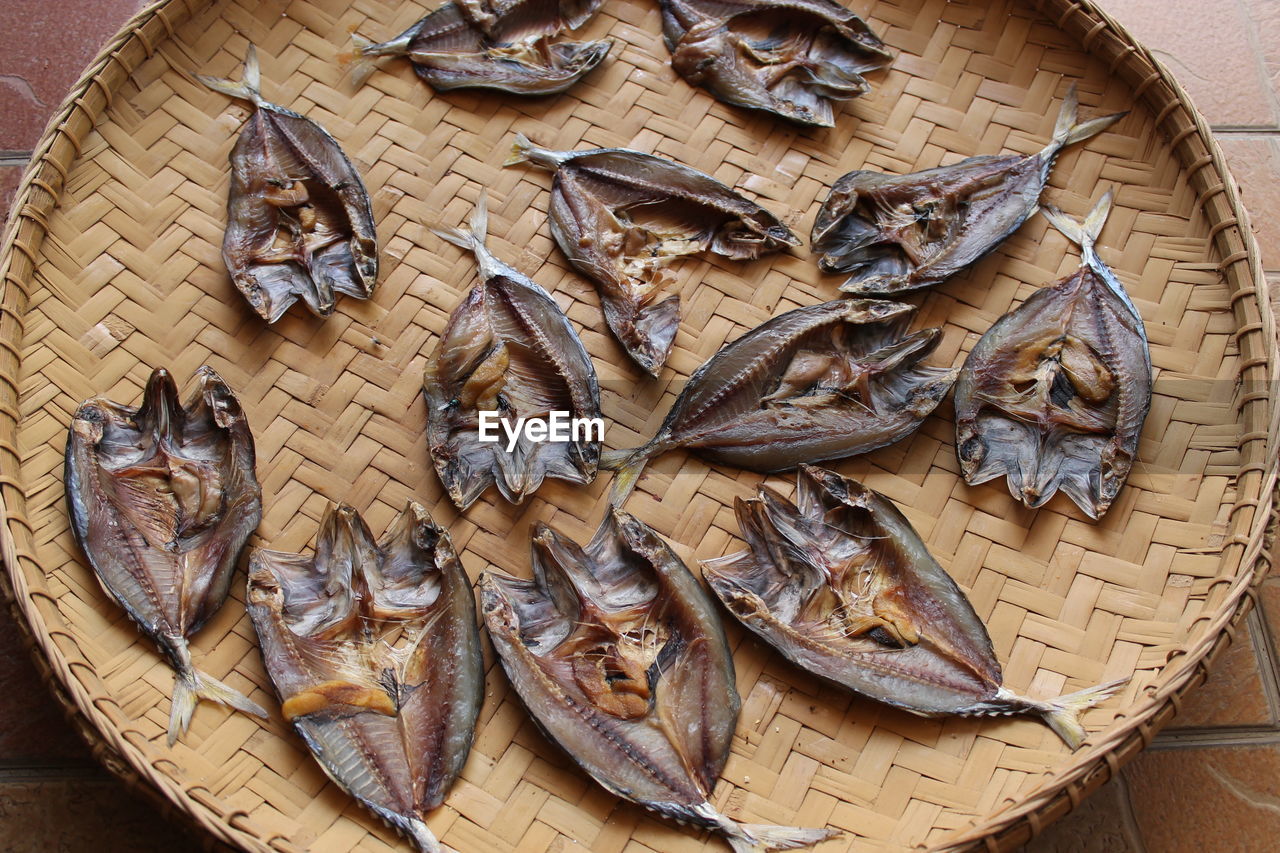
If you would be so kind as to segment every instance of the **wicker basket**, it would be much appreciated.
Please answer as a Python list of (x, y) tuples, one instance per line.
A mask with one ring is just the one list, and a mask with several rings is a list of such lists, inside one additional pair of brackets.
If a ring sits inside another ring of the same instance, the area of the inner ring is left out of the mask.
[[(1092, 525), (1062, 498), (1036, 513), (1018, 508), (999, 482), (971, 489), (959, 479), (948, 405), (908, 442), (837, 466), (897, 500), (988, 622), (1010, 688), (1041, 696), (1131, 674), (1126, 691), (1087, 717), (1092, 739), (1075, 755), (1030, 719), (920, 720), (823, 686), (730, 625), (744, 712), (715, 804), (736, 818), (846, 829), (823, 850), (1012, 848), (1067, 811), (1147, 744), (1233, 635), (1262, 571), (1275, 477), (1275, 337), (1256, 246), (1221, 153), (1184, 92), (1145, 50), (1087, 0), (902, 0), (854, 3), (900, 55), (869, 96), (841, 110), (835, 130), (808, 131), (720, 104), (673, 76), (652, 1), (613, 1), (585, 33), (618, 40), (607, 64), (564, 96), (536, 101), (465, 93), (436, 96), (394, 61), (353, 92), (335, 62), (351, 29), (386, 38), (421, 15), (420, 5), (328, 0), (198, 5), (172, 1), (145, 8), (106, 46), (56, 114), (20, 187), (0, 257), (0, 446), (5, 582), (54, 688), (103, 761), (221, 843), (249, 850), (382, 851), (407, 847), (326, 779), (287, 726), (201, 706), (189, 734), (172, 750), (164, 746), (172, 672), (98, 587), (70, 537), (63, 499), (60, 452), (73, 408), (92, 393), (134, 401), (151, 367), (165, 365), (181, 378), (209, 362), (241, 393), (257, 437), (266, 511), (257, 542), (304, 550), (327, 499), (352, 501), (379, 530), (410, 495), (425, 501), (452, 531), (467, 569), (527, 572), (528, 529), (538, 519), (585, 538), (603, 514), (609, 477), (583, 490), (552, 483), (522, 508), (486, 500), (461, 517), (443, 496), (426, 455), (419, 385), (425, 353), (476, 274), (473, 261), (428, 233), (426, 224), (460, 224), (483, 186), (491, 194), (493, 249), (557, 294), (597, 361), (614, 448), (651, 434), (683, 378), (727, 340), (783, 309), (833, 298), (836, 280), (818, 277), (806, 250), (746, 265), (698, 260), (679, 267), (684, 320), (665, 379), (645, 382), (604, 331), (595, 294), (554, 249), (545, 220), (548, 177), (537, 170), (500, 168), (515, 129), (553, 147), (626, 146), (674, 157), (747, 191), (806, 234), (818, 199), (836, 176), (863, 165), (899, 173), (1002, 150), (1030, 152), (1044, 144), (1068, 80), (1079, 80), (1086, 112), (1133, 110), (1117, 127), (1062, 154), (1046, 196), (1079, 217), (1108, 186), (1119, 190), (1101, 249), (1145, 315), (1158, 381), (1137, 468), (1106, 519)], [(249, 40), (260, 48), (266, 97), (322, 121), (358, 163), (373, 194), (384, 257), (381, 290), (369, 304), (347, 300), (323, 323), (295, 311), (272, 328), (255, 319), (231, 286), (219, 256), (228, 181), (226, 158), (247, 109), (194, 83), (192, 71), (235, 77)], [(538, 734), (490, 656), (487, 693), (472, 759), (431, 828), (458, 850), (721, 851), (722, 841), (683, 830), (603, 793)], [(1077, 264), (1078, 256), (1037, 217), (969, 273), (922, 297), (919, 325), (946, 325), (936, 362), (957, 362), (1000, 313)], [(690, 564), (740, 547), (730, 507), (763, 479), (676, 453), (655, 462), (627, 507), (672, 540)], [(198, 665), (269, 705), (273, 702), (239, 590), (192, 644)]]

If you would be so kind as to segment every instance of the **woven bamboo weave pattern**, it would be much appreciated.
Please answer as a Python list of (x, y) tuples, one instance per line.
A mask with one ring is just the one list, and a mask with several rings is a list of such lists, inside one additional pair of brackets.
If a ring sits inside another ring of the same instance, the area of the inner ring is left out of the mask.
[[(904, 443), (832, 466), (895, 499), (987, 623), (1011, 690), (1041, 698), (1132, 675), (1122, 693), (1084, 717), (1092, 739), (1075, 755), (1031, 718), (922, 720), (845, 694), (798, 671), (728, 620), (744, 711), (715, 805), (738, 820), (844, 829), (823, 851), (1014, 846), (1074, 804), (1146, 743), (1229, 638), (1259, 570), (1275, 475), (1274, 333), (1248, 221), (1215, 145), (1175, 84), (1090, 3), (916, 0), (850, 2), (899, 55), (866, 97), (838, 109), (835, 129), (810, 131), (722, 104), (678, 79), (667, 63), (656, 2), (617, 0), (577, 36), (616, 40), (604, 65), (560, 97), (528, 100), (463, 92), (434, 95), (404, 61), (388, 60), (358, 89), (336, 62), (352, 30), (379, 41), (404, 30), (428, 8), (418, 3), (239, 1), (195, 7), (163, 2), (139, 14), (57, 118), (18, 197), (0, 263), (0, 455), (8, 584), (58, 687), (123, 774), (155, 789), (218, 840), (249, 850), (390, 851), (409, 847), (328, 781), (278, 713), (267, 723), (204, 704), (175, 748), (164, 747), (173, 672), (99, 587), (72, 540), (64, 505), (61, 452), (76, 405), (96, 393), (133, 403), (156, 365), (183, 381), (210, 363), (240, 395), (256, 438), (265, 517), (252, 544), (307, 551), (327, 501), (347, 500), (379, 531), (414, 497), (449, 529), (471, 577), (490, 567), (527, 576), (530, 527), (542, 520), (585, 542), (606, 509), (610, 474), (584, 488), (551, 481), (519, 508), (490, 493), (461, 516), (443, 493), (425, 449), (421, 371), (449, 315), (477, 279), (474, 261), (427, 230), (464, 222), (482, 189), (489, 194), (491, 250), (551, 291), (579, 330), (600, 375), (607, 447), (633, 447), (653, 434), (686, 376), (727, 342), (779, 312), (836, 297), (840, 277), (819, 275), (806, 248), (746, 264), (693, 258), (676, 267), (683, 322), (663, 378), (646, 381), (607, 332), (594, 289), (557, 253), (546, 222), (550, 175), (529, 167), (502, 168), (516, 131), (552, 148), (630, 147), (700, 168), (759, 201), (805, 237), (830, 182), (856, 167), (903, 173), (986, 153), (1032, 153), (1045, 145), (1069, 82), (1078, 81), (1085, 116), (1131, 110), (1114, 128), (1061, 154), (1044, 197), (1079, 219), (1108, 188), (1118, 193), (1099, 248), (1143, 313), (1156, 372), (1155, 396), (1133, 472), (1108, 515), (1092, 524), (1062, 496), (1036, 512), (1021, 509), (999, 480), (971, 489), (960, 478), (949, 402)], [(193, 72), (237, 79), (250, 42), (261, 55), (264, 97), (322, 123), (344, 147), (369, 186), (383, 254), (379, 289), (369, 303), (344, 298), (327, 321), (294, 309), (270, 328), (254, 316), (230, 282), (220, 256), (229, 178), (226, 158), (250, 108), (200, 86)], [(606, 794), (537, 733), (486, 644), (487, 688), (473, 755), (430, 827), (458, 851), (686, 851), (727, 849), (720, 839), (687, 831)], [(1077, 250), (1037, 216), (970, 271), (919, 297), (915, 327), (943, 325), (944, 339), (929, 363), (956, 365), (999, 315), (1079, 264)], [(765, 481), (789, 494), (792, 477), (761, 477), (674, 452), (653, 461), (626, 507), (667, 537), (689, 565), (742, 547), (731, 506)], [(229, 602), (191, 642), (196, 665), (270, 708), (278, 707), (258, 654), (239, 574)]]

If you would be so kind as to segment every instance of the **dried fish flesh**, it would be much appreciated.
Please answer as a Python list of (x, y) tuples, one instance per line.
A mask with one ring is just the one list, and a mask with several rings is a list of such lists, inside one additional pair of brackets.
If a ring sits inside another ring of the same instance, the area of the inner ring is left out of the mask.
[(248, 608), (261, 644), (264, 662), (282, 701), (282, 715), (294, 725), (325, 772), (340, 787), (411, 840), (424, 852), (444, 849), (425, 824), (425, 814), (440, 804), (467, 760), (483, 695), (483, 669), (473, 594), (447, 532), (435, 524), (423, 507), (411, 501), (378, 544), (357, 512), (346, 504), (328, 508), (321, 521), (313, 557), (258, 548), (251, 557)]
[(1125, 682), (1118, 681), (1046, 701), (1020, 697), (1003, 686), (1001, 670), (988, 633), (962, 591), (933, 558), (905, 517), (883, 496), (854, 481), (814, 466), (802, 466), (798, 475), (798, 506), (764, 486), (756, 499), (736, 501), (736, 514), (749, 550), (702, 563), (704, 576), (714, 592), (741, 622), (802, 669), (866, 696), (922, 716), (1031, 714), (1039, 716), (1074, 750), (1087, 736), (1078, 715), (1109, 697)]
[(1081, 248), (1083, 263), (1077, 272), (1037, 292), (1002, 318), (982, 337), (965, 362), (956, 386), (957, 448), (964, 476), (973, 485), (1006, 475), (1011, 493), (1030, 508), (1040, 507), (1061, 489), (1093, 520), (1109, 509), (1136, 458), (1139, 436), (1151, 402), (1152, 374), (1150, 352), (1141, 315), (1112, 271), (1098, 258), (1094, 246), (1112, 205), (1109, 192), (1080, 225), (1052, 206), (1043, 209), (1050, 222)]
[(572, 265), (596, 283), (607, 324), (628, 353), (643, 368), (655, 377), (669, 355), (679, 323), (679, 294), (662, 295), (675, 277), (668, 267), (678, 258), (707, 251), (735, 260), (750, 260), (800, 242), (775, 216), (706, 174), (658, 157), (621, 148), (557, 152), (535, 146), (520, 133), (507, 165), (528, 161), (555, 173), (549, 215), (553, 237)]
[(708, 799), (728, 756), (740, 708), (731, 653), (713, 602), (673, 551), (652, 529), (623, 511), (611, 510), (585, 549), (542, 524), (536, 529), (532, 546), (533, 581), (520, 579), (490, 571), (481, 576), (481, 609), (492, 640), (511, 682), (540, 727), (608, 791), (668, 817), (717, 831), (739, 852), (789, 849), (817, 843), (837, 833), (827, 830), (739, 824), (716, 811)]
[(832, 100), (849, 100), (869, 91), (863, 73), (888, 66), (893, 55), (859, 16), (830, 0), (660, 0), (665, 42), (672, 55), (672, 67), (692, 85), (705, 87), (717, 98), (730, 104), (767, 111), (800, 123), (829, 127), (834, 123)]
[(1050, 143), (1041, 151), (1030, 156), (1009, 155), (972, 157), (953, 165), (900, 176), (858, 170), (839, 178), (818, 212), (811, 236), (821, 271), (831, 273), (852, 273), (840, 288), (854, 294), (890, 294), (934, 285), (965, 269), (999, 245), (1034, 212), (1058, 153), (1066, 146), (1088, 139), (1118, 121), (1125, 112), (1077, 123), (1077, 90), (1073, 84), (1067, 93)]
[(359, 83), (372, 71), (372, 58), (383, 56), (407, 56), (420, 77), (437, 91), (465, 88), (493, 89), (517, 95), (545, 95), (564, 91), (601, 63), (613, 44), (607, 40), (583, 42), (559, 40), (558, 35), (584, 25), (598, 10), (604, 0), (459, 0), (445, 3), (397, 37), (379, 45), (355, 35), (353, 77)]
[(500, 417), (505, 432), (522, 419), (549, 419), (557, 411), (576, 421), (599, 420), (599, 387), (592, 362), (572, 325), (551, 296), (534, 282), (490, 254), (484, 246), (488, 219), (483, 194), (471, 219), (471, 232), (437, 229), (436, 234), (476, 255), (481, 280), (450, 318), (441, 339), (426, 368), (424, 386), (427, 407), (429, 448), (438, 474), (454, 503), (464, 510), (493, 482), (506, 500), (517, 503), (538, 489), (546, 476), (580, 483), (593, 481), (600, 453), (600, 433), (593, 430), (578, 430), (569, 441), (533, 441), (523, 429), (510, 441), (481, 441), (481, 417)]
[(197, 388), (184, 406), (168, 371), (156, 368), (149, 379), (141, 407), (133, 408), (99, 397), (86, 400), (74, 414), (66, 450), (65, 483), (72, 530), (104, 590), (157, 645), (177, 673), (168, 732), (170, 746), (188, 727), (197, 703), (204, 698), (265, 718), (267, 712), (240, 693), (194, 667), (187, 640), (223, 605), (237, 560), (261, 516), (261, 491), (256, 477), (253, 439), (237, 397), (210, 367), (196, 371)]
[(942, 339), (940, 327), (907, 334), (912, 306), (880, 300), (837, 300), (823, 304), (799, 308), (772, 319), (724, 347), (691, 376), (654, 438), (639, 449), (606, 453), (601, 466), (619, 470), (612, 494), (616, 505), (625, 499), (649, 459), (676, 447), (686, 447), (715, 462), (767, 472), (786, 470), (802, 463), (847, 457), (889, 445), (914, 432), (945, 395), (957, 371), (920, 365)]
[(296, 113), (263, 100), (260, 93), (260, 72), (255, 48), (249, 46), (242, 83), (199, 75), (198, 79), (216, 91), (254, 103), (254, 110), (230, 154), (231, 178), (227, 225), (221, 253), (234, 283), (257, 313), (270, 324), (277, 320), (300, 298), (315, 315), (326, 318), (334, 311), (337, 293), (368, 300), (376, 287), (378, 265), (375, 227), (369, 197), (361, 178), (336, 141), (316, 123)]

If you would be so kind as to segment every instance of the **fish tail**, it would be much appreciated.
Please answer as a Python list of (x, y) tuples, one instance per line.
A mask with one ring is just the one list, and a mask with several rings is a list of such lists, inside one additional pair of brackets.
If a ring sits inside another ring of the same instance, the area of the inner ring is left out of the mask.
[(633, 490), (651, 455), (649, 445), (638, 449), (628, 450), (607, 450), (602, 453), (599, 464), (600, 468), (617, 471), (611, 491), (610, 502), (612, 506), (620, 507)]
[(1085, 740), (1087, 733), (1078, 717), (1082, 712), (1104, 701), (1116, 693), (1129, 679), (1125, 678), (1075, 692), (1050, 700), (1034, 703), (1038, 706), (1037, 711), (1054, 732), (1073, 750), (1078, 749)]
[(354, 32), (351, 33), (353, 50), (339, 54), (338, 62), (346, 71), (355, 86), (362, 85), (376, 69), (375, 60), (380, 57), (389, 56), (404, 56), (409, 53), (413, 32), (411, 30), (387, 42), (377, 43)]
[(738, 832), (725, 835), (735, 853), (763, 853), (809, 847), (841, 834), (839, 830), (829, 829), (811, 829), (762, 824), (736, 824)]
[(1078, 110), (1079, 106), (1077, 84), (1073, 82), (1067, 92), (1055, 125), (1052, 148), (1059, 149), (1087, 139), (1099, 133), (1127, 115), (1127, 111), (1091, 119), (1083, 122), (1079, 122)]
[(530, 141), (523, 133), (517, 132), (509, 157), (503, 162), (504, 167), (529, 162), (552, 171), (557, 169), (570, 152), (556, 152), (539, 147)]
[(260, 69), (255, 46), (250, 43), (246, 56), (242, 79), (239, 83), (223, 78), (219, 78), (206, 75), (195, 75), (198, 80), (208, 87), (231, 97), (250, 101), (256, 105), (262, 105), (264, 102), (261, 96), (261, 80)]
[(172, 700), (167, 742), (171, 747), (188, 728), (195, 709), (201, 700), (212, 701), (263, 718), (268, 716), (266, 710), (239, 692), (220, 681), (192, 667), (186, 667), (178, 672)]
[(441, 844), (425, 823), (421, 820), (415, 818), (409, 820), (404, 828), (406, 834), (420, 853), (452, 853), (451, 849)]
[(1078, 223), (1059, 208), (1051, 204), (1042, 205), (1042, 213), (1050, 223), (1070, 240), (1081, 247), (1083, 253), (1086, 257), (1093, 254), (1094, 247), (1111, 210), (1113, 199), (1113, 191), (1109, 189), (1087, 215), (1083, 223)]
[(465, 250), (478, 254), (484, 250), (487, 233), (487, 196), (483, 190), (479, 196), (476, 206), (471, 215), (469, 221), (470, 229), (439, 227), (431, 227), (431, 231), (443, 239)]

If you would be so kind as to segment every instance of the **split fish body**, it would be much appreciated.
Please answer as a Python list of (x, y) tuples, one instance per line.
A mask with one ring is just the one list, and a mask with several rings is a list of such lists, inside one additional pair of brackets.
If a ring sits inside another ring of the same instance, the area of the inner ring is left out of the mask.
[(797, 238), (775, 216), (708, 175), (660, 157), (623, 149), (556, 151), (540, 148), (519, 134), (507, 166), (527, 161), (554, 173), (549, 216), (553, 238), (572, 265), (596, 284), (607, 324), (628, 355), (651, 375), (656, 376), (670, 353), (679, 324), (679, 295), (667, 292), (675, 277), (669, 267), (681, 258), (709, 251), (732, 260), (750, 260), (798, 244)]
[(664, 40), (671, 53), (673, 68), (692, 85), (704, 87), (720, 100), (738, 106), (770, 112), (801, 124), (829, 127), (834, 124), (833, 101), (848, 100), (867, 93), (869, 86), (863, 74), (889, 65), (893, 55), (859, 16), (830, 0), (661, 0)]
[(973, 156), (956, 164), (900, 176), (862, 170), (846, 174), (834, 184), (814, 223), (811, 241), (822, 272), (851, 274), (840, 289), (858, 295), (894, 294), (937, 284), (969, 267), (1011, 235), (1035, 210), (1056, 158), (1063, 148), (1094, 136), (1126, 115), (1121, 113), (1079, 122), (1077, 93), (1073, 83), (1066, 96), (1051, 140), (1042, 151), (1028, 155)]
[(74, 414), (66, 450), (65, 481), (72, 530), (104, 590), (160, 648), (177, 673), (168, 732), (170, 746), (187, 729), (198, 701), (205, 698), (265, 718), (266, 711), (233, 689), (194, 668), (187, 640), (224, 604), (237, 560), (261, 517), (261, 490), (256, 477), (253, 439), (237, 397), (213, 370), (203, 366), (196, 374), (197, 388), (185, 405), (180, 402), (176, 384), (164, 368), (153, 371), (139, 408), (122, 405), (100, 397), (85, 401)]
[(1023, 698), (1003, 687), (1001, 670), (988, 633), (965, 595), (934, 559), (906, 518), (883, 496), (846, 477), (811, 465), (800, 467), (796, 504), (764, 486), (756, 499), (736, 501), (736, 514), (749, 550), (703, 562), (703, 573), (711, 588), (735, 617), (799, 667), (855, 692), (922, 716), (1030, 714), (1040, 716), (1074, 750), (1087, 737), (1078, 714), (1113, 694), (1123, 682), (1115, 682), (1050, 700)]
[[(427, 406), (427, 439), (437, 473), (456, 506), (465, 510), (493, 483), (505, 499), (516, 504), (538, 489), (547, 476), (585, 485), (595, 478), (600, 451), (600, 433), (581, 428), (566, 441), (535, 441), (521, 430), (512, 447), (504, 430), (525, 418), (546, 419), (554, 412), (566, 413), (575, 422), (586, 424), (600, 419), (600, 394), (594, 366), (576, 331), (552, 297), (533, 281), (490, 254), (485, 247), (487, 213), (483, 196), (471, 220), (471, 231), (441, 229), (435, 233), (476, 255), (481, 279), (450, 318), (424, 373), (424, 390)], [(481, 416), (509, 425), (496, 433), (498, 441), (481, 441)]]
[(1005, 475), (1012, 494), (1030, 508), (1040, 507), (1061, 489), (1092, 519), (1100, 518), (1111, 506), (1137, 457), (1139, 436), (1152, 400), (1152, 368), (1143, 320), (1114, 273), (1098, 258), (1094, 246), (1111, 206), (1109, 192), (1080, 226), (1055, 208), (1044, 209), (1051, 223), (1081, 247), (1083, 263), (1077, 272), (1039, 291), (995, 323), (969, 354), (956, 385), (957, 451), (966, 481), (975, 485)]
[(424, 822), (427, 812), (439, 806), (467, 760), (483, 695), (483, 668), (473, 594), (448, 534), (431, 520), (425, 509), (412, 501), (378, 543), (351, 506), (329, 507), (322, 518), (313, 557), (258, 548), (250, 560), (249, 607), (267, 670), (282, 701), (282, 715), (295, 727), (322, 768), (334, 782), (427, 853), (444, 850)]
[(957, 371), (924, 366), (922, 362), (941, 342), (940, 328), (907, 333), (912, 306), (881, 300), (839, 300), (792, 310), (770, 320), (722, 348), (691, 376), (654, 438), (640, 448), (608, 452), (601, 466), (618, 470), (612, 500), (620, 504), (630, 492), (648, 460), (676, 447), (688, 448), (715, 462), (766, 472), (788, 470), (802, 463), (841, 458), (885, 447), (913, 433), (947, 393)]
[(334, 138), (312, 120), (262, 99), (260, 92), (260, 74), (256, 50), (250, 45), (242, 83), (199, 75), (197, 79), (218, 92), (253, 103), (254, 109), (230, 154), (231, 184), (222, 255), (233, 282), (253, 308), (268, 323), (276, 322), (299, 298), (316, 316), (327, 317), (334, 312), (338, 293), (367, 300), (376, 289), (378, 268), (376, 230), (368, 193), (357, 171)]
[(777, 850), (811, 845), (832, 836), (832, 831), (740, 824), (719, 813), (707, 800), (728, 757), (740, 706), (731, 654), (713, 602), (673, 551), (651, 528), (622, 511), (612, 510), (584, 549), (543, 524), (534, 532), (532, 581), (489, 571), (481, 578), (481, 609), (496, 650), (512, 683), (540, 728), (608, 791), (668, 817), (717, 831), (739, 852)]

